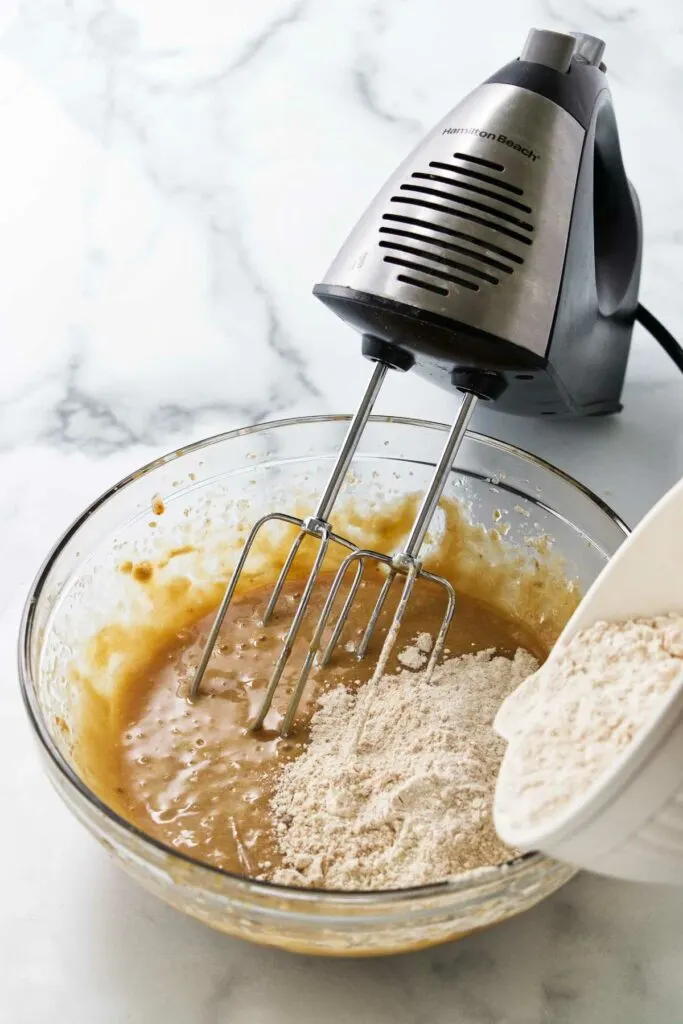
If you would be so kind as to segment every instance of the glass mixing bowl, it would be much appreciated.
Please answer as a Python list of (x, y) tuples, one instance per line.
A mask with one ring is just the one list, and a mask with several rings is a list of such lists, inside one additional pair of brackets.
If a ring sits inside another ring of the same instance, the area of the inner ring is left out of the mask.
[[(73, 653), (88, 635), (113, 620), (145, 613), (145, 607), (135, 608), (131, 578), (119, 572), (123, 560), (153, 559), (174, 546), (178, 552), (190, 541), (235, 530), (271, 509), (291, 510), (294, 496), (314, 502), (345, 434), (348, 416), (283, 420), (231, 432), (179, 450), (148, 465), (112, 488), (83, 513), (52, 550), (32, 587), (21, 625), (19, 667), (24, 698), (50, 780), (71, 811), (133, 877), (169, 904), (228, 934), (301, 952), (345, 956), (387, 954), (437, 944), (491, 925), (533, 906), (569, 880), (573, 869), (536, 854), (427, 887), (388, 892), (358, 893), (300, 890), (252, 881), (209, 867), (147, 836), (102, 803), (80, 775), (73, 756), (70, 727), (78, 702), (77, 684), (69, 668)], [(506, 541), (522, 547), (526, 539), (543, 534), (553, 539), (552, 552), (566, 558), (566, 570), (585, 590), (629, 532), (612, 511), (575, 481), (533, 456), (489, 437), (467, 434), (445, 493), (464, 502), (472, 520), (491, 527), (496, 520), (508, 522)], [(358, 505), (376, 493), (385, 499), (424, 489), (445, 437), (443, 424), (374, 416), (364, 434), (347, 490)], [(209, 550), (191, 572), (215, 579), (218, 554)], [(151, 515), (160, 498), (166, 511), (160, 517)]]

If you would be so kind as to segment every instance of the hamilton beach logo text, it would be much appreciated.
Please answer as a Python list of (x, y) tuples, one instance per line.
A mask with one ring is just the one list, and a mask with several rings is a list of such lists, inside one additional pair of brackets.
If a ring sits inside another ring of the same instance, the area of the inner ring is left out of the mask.
[(444, 128), (441, 134), (472, 135), (498, 142), (522, 154), (533, 162), (537, 161), (541, 157), (533, 150), (524, 146), (503, 134), (482, 130), (475, 128)]

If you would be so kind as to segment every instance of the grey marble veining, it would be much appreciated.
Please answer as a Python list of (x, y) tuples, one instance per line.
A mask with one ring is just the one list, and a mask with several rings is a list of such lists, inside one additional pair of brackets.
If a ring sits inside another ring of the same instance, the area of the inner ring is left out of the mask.
[[(0, 645), (5, 673), (0, 698), (4, 751), (14, 771), (0, 773), (0, 799), (6, 831), (0, 844), (0, 1018), (14, 1024), (73, 1020), (75, 1024), (224, 1024), (392, 1023), (397, 1024), (678, 1024), (683, 1018), (683, 895), (583, 877), (520, 919), (457, 944), (387, 961), (333, 962), (298, 958), (220, 937), (155, 902), (115, 870), (53, 796), (41, 774), (16, 691), (13, 649), (23, 593), (47, 548), (75, 514), (111, 482), (164, 450), (217, 431), (277, 416), (351, 409), (368, 377), (354, 335), (313, 300), (309, 291), (374, 192), (422, 134), (470, 89), (515, 53), (530, 26), (585, 30), (604, 36), (625, 157), (643, 204), (646, 236), (642, 299), (673, 330), (683, 335), (683, 192), (679, 168), (683, 150), (683, 10), (674, 1), (572, 0), (458, 5), (440, 0), (264, 0), (246, 5), (207, 0), (9, 0), (0, 7), (0, 335), (3, 357), (0, 379), (0, 544)], [(637, 331), (621, 416), (610, 421), (549, 426), (479, 413), (477, 425), (556, 462), (599, 492), (631, 523), (683, 472), (683, 381), (651, 339)], [(453, 418), (453, 398), (409, 377), (389, 380), (379, 410), (445, 420)]]

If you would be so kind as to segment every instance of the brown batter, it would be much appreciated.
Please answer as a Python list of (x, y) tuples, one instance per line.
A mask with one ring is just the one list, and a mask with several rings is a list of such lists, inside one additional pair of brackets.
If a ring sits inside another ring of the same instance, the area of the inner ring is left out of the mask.
[[(377, 572), (360, 589), (351, 619), (332, 664), (322, 673), (314, 670), (300, 706), (294, 734), (285, 740), (276, 733), (297, 670), (329, 587), (330, 575), (322, 576), (264, 729), (254, 734), (245, 729), (259, 703), (302, 585), (295, 580), (284, 589), (274, 620), (265, 627), (258, 624), (272, 585), (252, 588), (233, 606), (223, 626), (216, 654), (205, 677), (199, 701), (189, 706), (185, 696), (213, 615), (189, 600), (182, 616), (182, 600), (188, 589), (175, 582), (176, 600), (174, 631), (152, 630), (135, 661), (129, 664), (111, 699), (104, 699), (86, 679), (81, 679), (83, 701), (76, 755), (86, 777), (100, 796), (139, 828), (177, 850), (223, 869), (256, 877), (267, 877), (281, 862), (270, 827), (269, 804), (278, 767), (301, 751), (307, 737), (307, 726), (321, 689), (341, 684), (354, 687), (368, 679), (396, 602), (388, 601), (366, 659), (360, 663), (344, 647), (366, 624), (383, 578)], [(520, 645), (541, 659), (575, 603), (576, 595), (566, 586), (554, 610), (542, 610), (549, 583), (539, 568), (526, 579), (518, 572), (511, 593), (526, 595), (530, 627), (484, 598), (491, 594), (502, 606), (510, 578), (499, 568), (484, 565), (471, 550), (465, 551), (463, 522), (452, 512), (460, 524), (460, 533), (449, 532), (446, 563), (460, 582), (470, 580), (470, 595), (459, 590), (458, 608), (445, 647), (453, 655), (489, 648), (510, 656)], [(419, 632), (437, 633), (443, 611), (443, 591), (423, 582), (417, 586), (401, 633), (404, 647)], [(94, 663), (126, 650), (126, 630), (113, 629), (94, 638)], [(128, 562), (120, 568), (140, 585), (154, 585), (154, 567), (146, 563), (141, 573)], [(386, 521), (396, 530), (396, 513)], [(454, 558), (457, 547), (467, 558)]]

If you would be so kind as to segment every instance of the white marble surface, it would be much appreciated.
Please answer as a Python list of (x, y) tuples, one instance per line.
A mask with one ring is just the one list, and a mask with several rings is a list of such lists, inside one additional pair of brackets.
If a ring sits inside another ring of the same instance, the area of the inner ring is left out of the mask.
[[(487, 934), (435, 951), (379, 962), (312, 962), (220, 937), (157, 903), (124, 878), (61, 806), (42, 777), (17, 694), (13, 647), (23, 595), (46, 548), (86, 501), (127, 470), (177, 444), (243, 423), (295, 413), (349, 410), (368, 374), (354, 336), (311, 298), (309, 290), (375, 189), (423, 132), (464, 93), (517, 52), (529, 26), (575, 28), (604, 36), (628, 167), (641, 195), (647, 231), (642, 300), (683, 335), (683, 120), (683, 11), (675, 0), (527, 0), (470, 4), (433, 0), (255, 0), (250, 4), (203, 0), (5, 0), (0, 5), (0, 533), (0, 618), (2, 761), (0, 777), (0, 1019), (11, 1024), (77, 1024), (359, 1022), (491, 1024), (679, 1023), (683, 1018), (683, 895), (582, 877), (543, 906)], [(638, 331), (625, 394), (626, 412), (616, 420), (559, 426), (481, 416), (478, 424), (556, 461), (602, 494), (631, 523), (683, 472), (683, 380), (649, 338)], [(379, 405), (384, 410), (450, 420), (453, 400), (413, 379), (391, 380)]]

